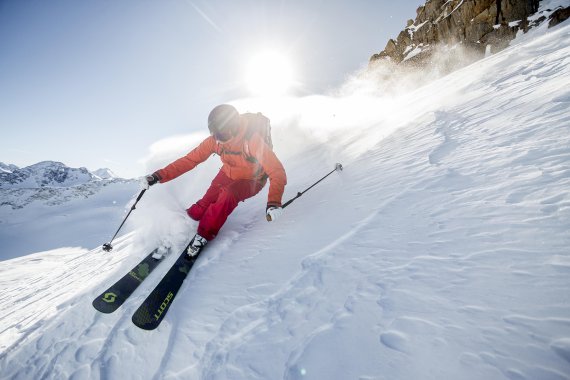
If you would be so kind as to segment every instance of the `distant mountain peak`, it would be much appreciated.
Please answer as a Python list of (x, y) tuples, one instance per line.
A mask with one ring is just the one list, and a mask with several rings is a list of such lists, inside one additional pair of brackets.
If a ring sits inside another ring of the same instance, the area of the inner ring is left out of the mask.
[(11, 164), (6, 164), (2, 162), (0, 162), (0, 173), (11, 173), (15, 170), (19, 169), (19, 167), (15, 165)]
[(113, 171), (107, 168), (101, 168), (92, 172), (93, 174), (101, 179), (114, 179), (119, 178)]
[(0, 174), (0, 188), (18, 188), (69, 187), (86, 184), (93, 181), (120, 179), (109, 168), (99, 169), (93, 172), (84, 167), (76, 168), (69, 167), (62, 162), (54, 161), (42, 161), (35, 164), (22, 168), (3, 164)]
[(74, 199), (85, 199), (100, 192), (108, 186), (133, 186), (134, 181), (119, 178), (108, 168), (99, 169), (93, 172), (84, 167), (72, 168), (59, 161), (42, 161), (22, 168), (12, 165), (2, 164), (0, 172), (0, 206), (6, 206), (16, 209), (22, 208), (34, 202), (40, 202), (47, 206), (63, 204)]

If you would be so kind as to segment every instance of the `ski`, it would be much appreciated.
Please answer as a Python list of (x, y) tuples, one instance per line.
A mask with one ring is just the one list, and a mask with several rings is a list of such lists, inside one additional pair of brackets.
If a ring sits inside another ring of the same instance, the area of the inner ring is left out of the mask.
[(190, 244), (183, 251), (176, 261), (162, 279), (132, 316), (133, 323), (140, 328), (146, 330), (152, 330), (156, 329), (164, 318), (173, 300), (198, 257), (199, 253), (191, 258), (185, 253)]
[(153, 258), (153, 255), (159, 251), (155, 249), (130, 271), (110, 287), (93, 300), (92, 304), (95, 309), (103, 313), (112, 313), (120, 307), (145, 279), (158, 265), (162, 260), (162, 258)]

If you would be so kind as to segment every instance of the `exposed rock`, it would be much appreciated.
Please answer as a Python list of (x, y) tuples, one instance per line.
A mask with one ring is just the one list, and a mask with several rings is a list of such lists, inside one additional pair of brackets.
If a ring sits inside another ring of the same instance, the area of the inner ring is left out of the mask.
[(567, 8), (561, 8), (556, 10), (551, 14), (549, 24), (549, 28), (553, 27), (566, 20), (570, 17), (570, 7), (565, 7)]
[[(373, 65), (376, 61), (388, 59), (398, 64), (419, 66), (429, 64), (435, 46), (444, 45), (451, 47), (459, 44), (464, 48), (460, 51), (467, 49), (472, 50), (471, 56), (475, 59), (483, 57), (486, 51), (496, 52), (505, 48), (521, 29), (526, 32), (530, 27), (537, 24), (537, 20), (529, 21), (527, 17), (538, 11), (539, 0), (427, 0), (425, 4), (416, 9), (416, 19), (411, 24), (409, 20), (406, 27), (395, 40), (390, 40), (383, 51), (371, 57), (369, 64)], [(562, 20), (568, 17), (564, 12), (560, 11), (558, 16)], [(456, 60), (453, 56), (450, 61)]]

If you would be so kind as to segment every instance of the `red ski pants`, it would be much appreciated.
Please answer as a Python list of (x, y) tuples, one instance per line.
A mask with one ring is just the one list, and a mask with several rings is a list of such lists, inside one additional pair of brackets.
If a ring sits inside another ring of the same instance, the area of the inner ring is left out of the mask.
[(254, 196), (264, 187), (266, 180), (248, 180), (244, 179), (236, 180), (232, 180), (220, 171), (214, 179), (202, 199), (197, 202), (187, 210), (187, 214), (193, 219), (200, 222), (197, 233), (209, 241), (215, 238), (221, 228), (226, 221), (228, 217), (237, 206), (239, 202)]

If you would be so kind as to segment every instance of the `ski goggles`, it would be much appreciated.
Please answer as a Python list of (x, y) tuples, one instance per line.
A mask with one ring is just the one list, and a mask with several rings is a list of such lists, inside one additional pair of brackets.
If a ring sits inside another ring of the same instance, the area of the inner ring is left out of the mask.
[(226, 130), (226, 131), (221, 130), (223, 131), (219, 131), (211, 132), (211, 135), (219, 142), (226, 142), (231, 139), (232, 136), (230, 131)]

